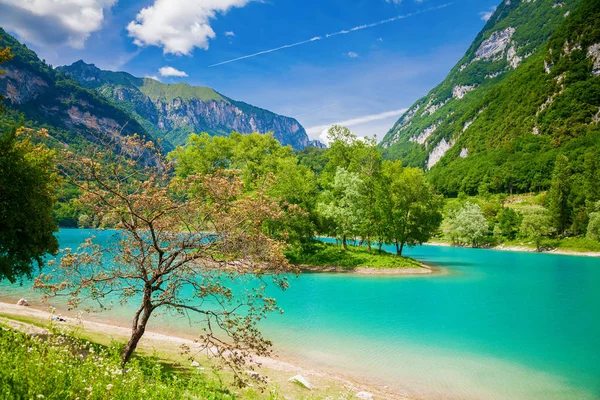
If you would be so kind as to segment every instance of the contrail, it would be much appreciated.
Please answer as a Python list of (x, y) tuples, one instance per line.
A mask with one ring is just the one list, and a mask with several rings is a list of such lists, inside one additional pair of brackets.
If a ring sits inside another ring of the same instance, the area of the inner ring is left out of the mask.
[(404, 19), (421, 14), (445, 8), (453, 4), (451, 3), (446, 3), (441, 5), (427, 8), (416, 12), (396, 16), (391, 18), (368, 24), (360, 25), (349, 29), (314, 37), (310, 39), (290, 44), (285, 45), (275, 48), (258, 52), (210, 65), (209, 68), (218, 66), (258, 56), (298, 46), (330, 38), (335, 36), (342, 35), (374, 27)]

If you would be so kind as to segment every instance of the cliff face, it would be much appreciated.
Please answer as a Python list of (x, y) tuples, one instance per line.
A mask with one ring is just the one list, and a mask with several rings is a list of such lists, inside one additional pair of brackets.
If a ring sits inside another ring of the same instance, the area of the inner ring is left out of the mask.
[(84, 88), (63, 74), (53, 69), (40, 60), (34, 52), (0, 29), (0, 48), (10, 47), (14, 59), (2, 65), (5, 73), (0, 76), (0, 94), (5, 96), (4, 105), (11, 111), (21, 113), (34, 125), (50, 127), (55, 138), (68, 145), (81, 145), (88, 141), (118, 142), (121, 137), (136, 133), (151, 140), (152, 138), (140, 124), (132, 120), (131, 115), (107, 101), (96, 93)]
[(414, 103), (389, 131), (381, 144), (387, 158), (402, 159), (405, 164), (430, 169), (429, 177), (438, 188), (450, 194), (461, 192), (476, 193), (479, 185), (483, 183), (498, 191), (517, 190), (521, 191), (536, 190), (547, 185), (553, 161), (559, 151), (576, 158), (600, 137), (594, 118), (600, 107), (599, 57), (597, 44), (600, 40), (600, 2), (596, 0), (574, 0), (563, 2), (556, 0), (505, 0), (500, 5), (465, 54), (444, 81), (423, 98)]
[(122, 108), (131, 111), (135, 118), (155, 136), (160, 137), (173, 146), (183, 145), (190, 133), (207, 132), (214, 135), (227, 135), (233, 131), (245, 134), (255, 132), (265, 133), (270, 132), (284, 145), (290, 145), (297, 150), (309, 146), (309, 139), (304, 129), (295, 119), (279, 115), (226, 97), (209, 88), (201, 87), (193, 87), (185, 84), (169, 85), (147, 78), (138, 78), (123, 72), (103, 71), (92, 65), (80, 61), (68, 66), (58, 68), (68, 74), (85, 86), (96, 91)]

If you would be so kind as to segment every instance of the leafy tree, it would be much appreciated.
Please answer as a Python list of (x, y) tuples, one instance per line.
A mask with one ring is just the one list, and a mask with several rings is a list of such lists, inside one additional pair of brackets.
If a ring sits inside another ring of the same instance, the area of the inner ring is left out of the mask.
[(455, 215), (451, 222), (451, 229), (458, 238), (470, 244), (475, 247), (481, 243), (484, 238), (488, 235), (489, 230), (489, 226), (479, 205), (467, 201), (459, 211)]
[(569, 196), (571, 189), (571, 170), (568, 158), (560, 153), (556, 159), (550, 190), (548, 192), (548, 207), (553, 225), (561, 235), (565, 233), (571, 217), (571, 207), (569, 203)]
[(525, 214), (522, 221), (520, 229), (520, 233), (522, 237), (534, 240), (537, 251), (541, 251), (541, 244), (543, 239), (552, 233), (552, 219), (548, 210), (541, 207), (536, 207), (536, 208)]
[(596, 241), (600, 241), (600, 212), (594, 212), (589, 215), (589, 221), (587, 231), (587, 238)]
[(385, 211), (389, 214), (387, 229), (387, 241), (393, 242), (396, 247), (397, 255), (401, 255), (405, 245), (413, 246), (428, 241), (441, 224), (442, 218), (441, 210), (442, 206), (441, 197), (436, 195), (432, 187), (428, 182), (423, 171), (417, 168), (403, 168), (401, 162), (384, 162), (383, 173), (386, 179), (385, 184), (388, 188), (391, 209)]
[[(11, 283), (24, 276), (31, 276), (34, 264), (41, 268), (45, 254), (57, 252), (58, 243), (54, 234), (58, 228), (52, 217), (52, 211), (56, 200), (54, 194), (58, 184), (58, 178), (54, 166), (54, 153), (45, 146), (36, 142), (36, 136), (46, 136), (48, 131), (42, 130), (34, 134), (33, 130), (13, 127), (0, 134), (0, 280), (8, 279)], [(0, 63), (10, 60), (12, 56), (9, 48), (0, 50)]]
[(510, 240), (515, 239), (515, 238), (519, 231), (523, 217), (521, 213), (516, 211), (511, 208), (505, 207), (500, 213), (498, 217), (498, 226), (503, 236)]
[[(241, 368), (252, 356), (269, 354), (270, 342), (262, 337), (256, 325), (267, 313), (278, 309), (273, 298), (266, 296), (267, 276), (271, 277), (274, 286), (284, 290), (288, 285), (284, 273), (292, 271), (283, 253), (283, 244), (265, 234), (263, 227), (266, 221), (276, 219), (283, 212), (277, 202), (265, 194), (267, 188), (254, 185), (255, 192), (246, 194), (244, 182), (235, 171), (220, 170), (208, 175), (192, 175), (171, 180), (172, 166), (155, 153), (157, 165), (140, 169), (137, 158), (143, 148), (154, 151), (152, 146), (135, 136), (122, 141), (118, 153), (107, 146), (91, 147), (85, 156), (79, 157), (67, 152), (63, 166), (70, 182), (83, 193), (79, 201), (100, 218), (100, 224), (117, 228), (108, 246), (97, 246), (91, 238), (76, 252), (66, 251), (58, 263), (56, 275), (41, 275), (36, 281), (36, 287), (43, 289), (50, 295), (68, 294), (70, 307), (78, 307), (86, 299), (86, 307), (96, 304), (99, 309), (111, 308), (111, 300), (136, 305), (130, 338), (122, 353), (123, 364), (128, 362), (144, 334), (150, 318), (158, 312), (171, 312), (196, 315), (202, 320), (202, 330), (199, 340), (208, 354), (221, 357), (235, 372), (239, 384), (248, 378)], [(240, 280), (257, 282), (258, 286), (244, 293), (238, 293), (232, 288)]]
[(362, 189), (363, 183), (360, 179), (358, 174), (350, 172), (343, 168), (338, 167), (335, 177), (330, 190), (326, 191), (322, 194), (322, 199), (317, 207), (318, 212), (325, 218), (330, 219), (333, 223), (333, 230), (336, 236), (341, 238), (344, 248), (347, 249), (347, 239), (356, 235), (363, 220), (364, 216)]

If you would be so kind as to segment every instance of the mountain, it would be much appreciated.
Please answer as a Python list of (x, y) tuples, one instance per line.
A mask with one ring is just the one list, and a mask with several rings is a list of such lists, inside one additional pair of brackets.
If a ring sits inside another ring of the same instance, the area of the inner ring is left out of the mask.
[(136, 133), (151, 140), (151, 136), (139, 123), (132, 119), (129, 113), (121, 109), (94, 92), (84, 88), (62, 73), (53, 69), (38, 58), (36, 54), (0, 28), (0, 48), (10, 47), (14, 58), (1, 66), (5, 73), (0, 76), (0, 94), (6, 97), (4, 103), (7, 107), (9, 113), (1, 115), (0, 127), (4, 128), (8, 124), (24, 115), (28, 125), (36, 127), (47, 127), (55, 140), (71, 145), (82, 145), (90, 141), (118, 141), (120, 137)]
[(285, 145), (290, 145), (295, 149), (302, 149), (310, 145), (308, 136), (299, 122), (292, 118), (281, 116), (266, 110), (227, 97), (210, 88), (193, 86), (184, 83), (174, 84), (165, 84), (150, 78), (139, 78), (124, 72), (116, 72), (101, 70), (94, 65), (79, 61), (71, 65), (57, 68), (79, 82), (82, 86), (91, 89), (121, 108), (131, 113), (134, 117), (148, 132), (174, 146), (183, 145), (190, 133), (208, 132), (213, 135), (229, 135), (233, 130), (242, 133), (262, 132), (273, 132), (275, 138)]
[(444, 81), (410, 107), (387, 134), (381, 144), (387, 158), (404, 160), (404, 164), (426, 168), (432, 182), (444, 193), (452, 195), (462, 192), (474, 194), (483, 184), (495, 192), (525, 192), (548, 188), (554, 161), (558, 153), (567, 154), (575, 172), (581, 171), (585, 153), (600, 146), (600, 0), (505, 0), (496, 10), (460, 61), (450, 72)]

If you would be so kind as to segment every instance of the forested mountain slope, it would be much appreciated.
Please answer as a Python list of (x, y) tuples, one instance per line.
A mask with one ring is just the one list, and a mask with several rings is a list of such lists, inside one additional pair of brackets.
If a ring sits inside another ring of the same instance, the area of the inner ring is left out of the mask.
[(91, 64), (79, 61), (71, 65), (57, 68), (73, 77), (83, 86), (94, 90), (120, 107), (130, 112), (149, 132), (175, 146), (184, 144), (190, 133), (206, 132), (212, 135), (228, 135), (233, 131), (244, 133), (258, 132), (262, 133), (273, 132), (275, 138), (285, 145), (290, 145), (297, 150), (309, 146), (309, 139), (304, 129), (295, 119), (278, 115), (269, 111), (225, 97), (211, 88), (192, 86), (184, 83), (174, 84), (165, 84), (151, 78), (137, 78), (125, 72), (104, 71)]
[(388, 158), (401, 159), (407, 164), (427, 168), (432, 181), (441, 191), (451, 195), (461, 192), (476, 193), (482, 182), (493, 192), (523, 192), (548, 188), (554, 161), (559, 152), (569, 157), (574, 173), (582, 172), (584, 153), (599, 147), (600, 141), (600, 0), (575, 0), (562, 2), (555, 0), (507, 0), (501, 4), (466, 53), (444, 81), (411, 107), (387, 134), (381, 144)]
[(88, 141), (118, 141), (119, 137), (136, 133), (150, 139), (152, 138), (142, 126), (132, 118), (129, 113), (117, 107), (93, 91), (84, 88), (64, 74), (55, 70), (37, 57), (37, 55), (0, 28), (0, 48), (10, 47), (14, 58), (1, 66), (5, 73), (0, 76), (0, 94), (6, 97), (4, 103), (8, 112), (1, 116), (1, 127), (5, 128), (7, 124), (19, 119), (22, 113), (28, 126), (49, 128), (51, 136), (56, 140), (71, 145), (83, 145)]

